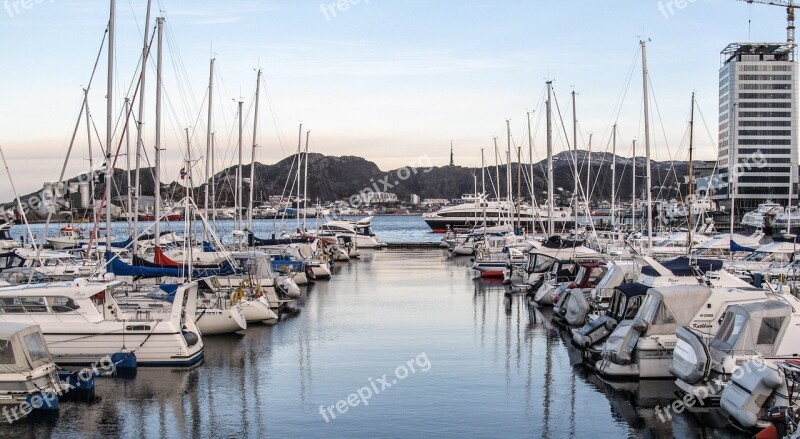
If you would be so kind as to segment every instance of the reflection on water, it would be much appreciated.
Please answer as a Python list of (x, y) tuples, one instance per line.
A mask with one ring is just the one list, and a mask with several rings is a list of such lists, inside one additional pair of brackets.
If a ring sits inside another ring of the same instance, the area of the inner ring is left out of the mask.
[[(700, 419), (688, 414), (673, 415), (671, 422), (660, 422), (654, 408), (672, 403), (675, 387), (670, 381), (618, 384), (604, 382), (580, 366), (580, 354), (568, 342), (568, 333), (550, 323), (550, 311), (529, 306), (521, 295), (506, 296), (502, 284), (473, 278), (469, 258), (453, 258), (439, 250), (401, 251), (365, 251), (361, 260), (335, 266), (335, 278), (309, 286), (303, 298), (281, 315), (277, 326), (251, 326), (244, 335), (207, 337), (205, 363), (191, 370), (141, 369), (134, 380), (103, 378), (98, 381), (99, 401), (93, 404), (64, 403), (59, 417), (51, 422), (28, 422), (0, 429), (0, 434), (21, 437), (328, 437), (390, 438), (415, 436), (450, 437), (543, 437), (547, 438), (614, 437), (733, 437), (732, 433), (709, 427), (714, 419), (722, 426), (725, 420), (710, 412)], [(384, 373), (392, 377), (396, 368), (422, 353), (426, 353), (432, 368), (409, 376), (370, 400), (368, 406), (353, 407), (326, 424), (319, 408), (333, 406)]]

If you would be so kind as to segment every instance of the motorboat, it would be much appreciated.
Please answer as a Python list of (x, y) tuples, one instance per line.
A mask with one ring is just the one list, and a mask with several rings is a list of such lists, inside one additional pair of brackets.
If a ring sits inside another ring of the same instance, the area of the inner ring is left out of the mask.
[(116, 291), (125, 287), (120, 281), (94, 282), (80, 278), (73, 281), (22, 285), (0, 288), (0, 322), (25, 323), (34, 323), (40, 326), (49, 350), (58, 364), (69, 365), (87, 365), (118, 352), (134, 353), (140, 366), (191, 366), (203, 360), (203, 343), (193, 319), (188, 317), (195, 314), (197, 291), (197, 282), (186, 283), (174, 288), (172, 305), (169, 314), (162, 319), (132, 318), (121, 309), (114, 297)]
[(718, 288), (706, 283), (690, 285), (680, 285), (650, 288), (635, 317), (631, 320), (623, 320), (609, 336), (604, 345), (600, 360), (595, 365), (597, 372), (602, 376), (617, 380), (660, 379), (673, 377), (669, 370), (672, 361), (672, 353), (677, 343), (677, 331), (680, 326), (689, 326), (703, 331), (711, 336), (716, 335), (721, 320), (729, 305), (760, 301), (768, 297), (765, 290), (754, 288)]
[(10, 422), (25, 416), (26, 412), (19, 408), (25, 403), (35, 406), (32, 402), (36, 397), (40, 402), (40, 409), (58, 409), (58, 397), (65, 390), (60, 380), (57, 367), (48, 349), (38, 325), (29, 323), (15, 323), (5, 322), (0, 324), (0, 406), (3, 406), (4, 420)]
[(709, 341), (705, 331), (689, 327), (679, 327), (676, 333), (678, 340), (675, 348), (670, 371), (676, 378), (676, 384), (681, 391), (713, 401), (719, 398), (723, 389), (733, 374), (744, 364), (751, 360), (760, 360), (767, 362), (795, 359), (800, 355), (800, 350), (797, 341), (800, 336), (800, 300), (789, 294), (770, 294), (766, 300), (756, 302), (739, 304), (728, 307), (716, 335)]
[(79, 247), (81, 243), (85, 242), (86, 239), (83, 235), (81, 230), (70, 225), (68, 225), (60, 228), (58, 237), (48, 237), (47, 240), (54, 250), (61, 250)]

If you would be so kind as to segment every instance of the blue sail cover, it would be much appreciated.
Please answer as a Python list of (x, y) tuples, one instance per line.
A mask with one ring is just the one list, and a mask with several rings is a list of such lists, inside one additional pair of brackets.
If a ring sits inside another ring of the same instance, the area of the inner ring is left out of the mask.
[[(701, 274), (708, 272), (721, 270), (723, 265), (723, 261), (710, 259), (698, 259), (694, 262), (687, 257), (679, 257), (668, 261), (662, 262), (663, 266), (672, 272), (672, 274), (679, 277), (693, 276), (697, 275), (696, 270)], [(655, 277), (659, 275), (657, 271), (650, 266), (642, 267), (642, 274)]]
[(734, 241), (730, 239), (730, 250), (734, 252), (749, 252), (751, 253), (756, 251), (756, 249), (742, 246), (738, 244)]
[(306, 268), (306, 263), (303, 261), (298, 261), (293, 259), (287, 255), (276, 255), (272, 257), (271, 263), (273, 270), (278, 271), (283, 271), (283, 267), (288, 267), (291, 271), (296, 272), (305, 272)]
[[(110, 252), (106, 252), (106, 258), (107, 262), (106, 267), (107, 271), (118, 276), (127, 276), (143, 278), (175, 277), (177, 278), (188, 277), (189, 272), (187, 268), (183, 267), (175, 267), (171, 268), (155, 266), (148, 266), (130, 265), (119, 259), (114, 257)], [(212, 269), (208, 268), (195, 270), (191, 272), (193, 278), (202, 278), (214, 276), (228, 276), (237, 274), (231, 265), (227, 262), (220, 267)]]

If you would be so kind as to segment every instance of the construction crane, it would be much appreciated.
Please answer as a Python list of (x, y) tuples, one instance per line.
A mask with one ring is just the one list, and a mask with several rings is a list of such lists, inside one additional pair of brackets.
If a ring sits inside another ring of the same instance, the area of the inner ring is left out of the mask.
[(750, 4), (755, 3), (777, 6), (786, 7), (787, 11), (787, 47), (789, 54), (790, 60), (794, 62), (795, 34), (795, 0), (741, 0)]

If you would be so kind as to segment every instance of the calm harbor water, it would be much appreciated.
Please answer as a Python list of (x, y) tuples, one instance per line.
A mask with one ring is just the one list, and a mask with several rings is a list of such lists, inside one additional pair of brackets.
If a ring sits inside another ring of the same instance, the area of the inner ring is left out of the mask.
[[(361, 259), (336, 266), (334, 278), (308, 287), (302, 299), (273, 326), (254, 326), (241, 335), (205, 338), (205, 362), (192, 370), (140, 369), (135, 379), (101, 378), (98, 382), (99, 401), (92, 404), (64, 403), (57, 419), (49, 421), (27, 421), (17, 425), (0, 427), (0, 435), (11, 437), (61, 438), (140, 437), (342, 437), (391, 438), (417, 436), (444, 437), (546, 437), (550, 438), (685, 437), (734, 437), (734, 433), (701, 426), (695, 417), (677, 413), (671, 422), (660, 422), (653, 407), (668, 405), (674, 398), (671, 381), (614, 387), (575, 366), (576, 354), (543, 314), (516, 298), (505, 300), (502, 285), (473, 279), (468, 258), (453, 259), (443, 250), (365, 250)], [(366, 393), (366, 387), (375, 390), (367, 401), (341, 414), (334, 407), (351, 394)], [(332, 406), (337, 419), (323, 417), (319, 410)]]
[[(140, 369), (135, 379), (102, 378), (98, 382), (99, 400), (92, 404), (64, 403), (58, 418), (48, 421), (30, 421), (0, 428), (2, 437), (71, 438), (127, 437), (342, 437), (391, 438), (418, 435), (437, 437), (656, 437), (732, 437), (731, 433), (704, 427), (692, 416), (675, 414), (671, 422), (659, 422), (653, 407), (669, 404), (674, 398), (670, 381), (614, 387), (573, 366), (577, 356), (543, 315), (517, 298), (505, 300), (502, 285), (474, 279), (468, 268), (469, 258), (451, 259), (444, 250), (366, 250), (360, 260), (336, 266), (333, 279), (311, 285), (293, 309), (283, 314), (279, 325), (250, 327), (244, 335), (206, 337), (205, 363), (191, 370)], [(367, 401), (341, 414), (335, 408), (337, 402), (370, 387), (377, 390)], [(332, 407), (337, 419), (320, 415), (320, 407)]]
[[(384, 241), (390, 243), (406, 243), (439, 242), (442, 236), (432, 233), (420, 216), (377, 216), (372, 220), (373, 228), (378, 236)], [(256, 236), (267, 237), (273, 233), (280, 235), (285, 232), (292, 233), (298, 228), (298, 223), (294, 218), (284, 220), (254, 220), (254, 232)], [(235, 228), (234, 220), (221, 220), (214, 224), (219, 239), (224, 243), (233, 243), (232, 233)], [(112, 227), (112, 236), (115, 241), (125, 240), (129, 235), (127, 222), (113, 222)], [(179, 234), (184, 235), (185, 225), (183, 221), (169, 223), (163, 222), (161, 226), (162, 231), (172, 230)], [(19, 240), (21, 236), (29, 234), (23, 225), (14, 226), (11, 232), (12, 237)], [(37, 239), (41, 239), (44, 229), (44, 224), (30, 224), (31, 231)], [(308, 219), (305, 226), (309, 230), (313, 230), (327, 220)], [(47, 236), (57, 236), (63, 224), (51, 224), (48, 228)], [(92, 231), (92, 224), (79, 224), (75, 226), (84, 229), (86, 236)], [(152, 233), (152, 224), (141, 223), (139, 228), (140, 234), (147, 226)], [(196, 230), (201, 230), (196, 222), (194, 226)], [(346, 217), (356, 220), (362, 217)], [(105, 236), (103, 231), (100, 236)]]

